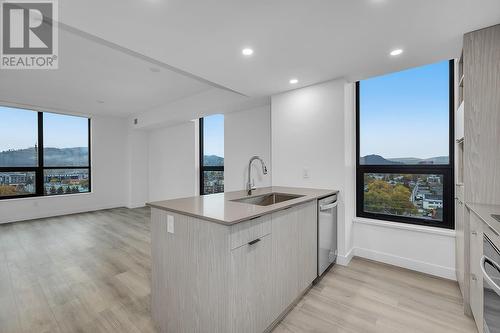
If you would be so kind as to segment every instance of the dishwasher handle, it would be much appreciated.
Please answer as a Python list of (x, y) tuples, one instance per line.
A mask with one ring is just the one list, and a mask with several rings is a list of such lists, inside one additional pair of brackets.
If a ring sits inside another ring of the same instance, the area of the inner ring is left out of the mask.
[(500, 265), (490, 258), (484, 255), (483, 255), (480, 262), (480, 265), (484, 278), (487, 282), (490, 287), (500, 296), (500, 286), (496, 283), (493, 280), (487, 273), (485, 269), (485, 265), (488, 264), (492, 266), (499, 272), (500, 272)]
[(337, 201), (334, 202), (326, 205), (320, 205), (319, 207), (320, 211), (324, 211), (337, 207)]

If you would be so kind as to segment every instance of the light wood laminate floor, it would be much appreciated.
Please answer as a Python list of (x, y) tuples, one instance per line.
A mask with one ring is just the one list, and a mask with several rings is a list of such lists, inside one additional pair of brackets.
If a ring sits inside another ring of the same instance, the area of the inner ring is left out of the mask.
[[(149, 210), (120, 208), (108, 210), (0, 225), (0, 332), (155, 332), (150, 315), (150, 282), (151, 274)], [(456, 283), (390, 266), (355, 258), (348, 267), (335, 266), (318, 285), (312, 288), (276, 329), (274, 333), (293, 332), (475, 332), (473, 321), (462, 314), (461, 299)]]

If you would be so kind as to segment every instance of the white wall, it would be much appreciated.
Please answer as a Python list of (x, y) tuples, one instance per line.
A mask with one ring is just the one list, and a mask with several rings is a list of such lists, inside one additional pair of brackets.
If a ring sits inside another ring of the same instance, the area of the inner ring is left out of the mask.
[(149, 191), (148, 200), (153, 201), (164, 200), (182, 197), (192, 196), (197, 193), (197, 183), (198, 173), (197, 166), (198, 162), (197, 153), (197, 122), (190, 121), (182, 124), (152, 131), (149, 134)]
[[(198, 194), (199, 190), (198, 139), (198, 123), (190, 121), (173, 126), (153, 130), (148, 132), (148, 193), (146, 201), (155, 201), (190, 196)], [(224, 115), (225, 191), (241, 190), (245, 188), (249, 158), (254, 155), (260, 156), (266, 161), (269, 172), (267, 176), (263, 176), (259, 165), (254, 162), (252, 174), (257, 187), (271, 186), (271, 131), (270, 106), (265, 106), (247, 110), (228, 113)], [(136, 179), (136, 183), (141, 181)]]
[[(346, 225), (351, 223), (345, 210), (348, 191), (346, 187), (347, 180), (352, 176), (352, 169), (346, 175), (346, 147), (351, 147), (351, 143), (346, 145), (346, 133), (352, 134), (350, 130), (346, 130), (345, 107), (346, 101), (345, 80), (335, 80), (273, 96), (271, 100), (272, 138), (272, 157), (273, 175), (272, 182), (273, 186), (288, 186), (336, 189), (340, 191), (338, 201), (339, 262), (345, 261), (351, 248), (350, 243), (350, 225), (346, 229)], [(309, 177), (304, 179), (304, 169), (308, 169)]]
[[(151, 130), (147, 132), (132, 130), (133, 135), (131, 152), (132, 170), (141, 170), (144, 166), (140, 164), (142, 160), (147, 159), (147, 196), (143, 195), (144, 184), (140, 178), (131, 180), (132, 192), (135, 188), (138, 192), (131, 194), (131, 207), (140, 206), (142, 202), (164, 200), (197, 195), (199, 190), (198, 133), (198, 122), (189, 121), (172, 126)], [(252, 169), (256, 185), (260, 187), (271, 185), (270, 106), (264, 106), (247, 110), (228, 113), (224, 114), (225, 158), (225, 191), (244, 190), (247, 174), (248, 159), (254, 155), (262, 156), (268, 165), (269, 174), (264, 177), (256, 162)], [(148, 147), (140, 151), (145, 141)], [(131, 172), (132, 176), (142, 172)]]
[(182, 124), (188, 121), (216, 113), (227, 113), (255, 108), (267, 105), (269, 105), (269, 97), (248, 97), (225, 90), (217, 88), (211, 88), (194, 95), (158, 107), (131, 117), (133, 119), (137, 119), (137, 123), (132, 126), (137, 129), (157, 129)]
[(356, 218), (353, 231), (354, 239), (353, 255), (359, 256), (418, 271), (450, 279), (456, 280), (455, 269), (455, 232), (450, 230), (395, 223), (384, 221)]
[(129, 171), (128, 175), (129, 181), (128, 198), (127, 207), (130, 208), (143, 207), (148, 200), (149, 192), (149, 133), (145, 131), (136, 130), (129, 128), (127, 145), (128, 153), (128, 163)]
[(91, 149), (92, 165), (92, 193), (60, 196), (16, 199), (0, 201), (0, 223), (39, 218), (114, 207), (125, 206), (127, 202), (128, 180), (128, 155), (126, 146), (127, 142), (127, 126), (126, 119), (107, 117), (100, 117), (94, 116), (92, 120), (92, 145)]
[(344, 89), (345, 98), (344, 125), (345, 150), (344, 161), (344, 175), (345, 177), (344, 190), (345, 220), (343, 225), (344, 229), (344, 235), (343, 233), (345, 248), (345, 252), (341, 263), (345, 264), (349, 262), (352, 256), (353, 238), (353, 226), (352, 222), (356, 214), (356, 127), (355, 100), (356, 96), (354, 83), (346, 83)]
[(268, 170), (268, 175), (263, 175), (260, 163), (256, 160), (252, 165), (252, 177), (257, 187), (262, 187), (271, 186), (271, 118), (270, 105), (258, 108), (238, 112), (226, 113), (224, 116), (224, 136), (225, 164), (224, 181), (225, 191), (233, 191), (245, 189), (248, 176), (248, 163), (250, 158), (255, 155), (259, 156), (264, 159)]

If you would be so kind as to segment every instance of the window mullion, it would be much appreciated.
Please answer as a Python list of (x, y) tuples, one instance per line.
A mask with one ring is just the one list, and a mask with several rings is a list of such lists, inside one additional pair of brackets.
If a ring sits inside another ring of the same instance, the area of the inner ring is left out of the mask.
[(36, 193), (41, 196), (44, 195), (43, 176), (44, 154), (43, 145), (44, 147), (43, 138), (43, 112), (38, 112), (38, 137), (37, 156), (37, 160), (38, 164), (36, 170)]

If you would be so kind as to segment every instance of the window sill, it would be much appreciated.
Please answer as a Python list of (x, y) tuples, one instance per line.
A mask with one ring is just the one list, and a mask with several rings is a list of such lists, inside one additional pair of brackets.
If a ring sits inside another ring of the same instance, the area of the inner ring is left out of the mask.
[(353, 223), (377, 226), (386, 228), (406, 230), (416, 232), (425, 233), (444, 236), (449, 237), (455, 237), (455, 230), (445, 229), (434, 227), (423, 226), (419, 225), (415, 225), (403, 223), (399, 223), (390, 221), (377, 220), (373, 219), (358, 217), (353, 217)]
[(3, 202), (27, 201), (33, 200), (46, 199), (60, 198), (63, 197), (82, 196), (89, 195), (93, 194), (93, 190), (89, 192), (78, 193), (70, 194), (62, 194), (58, 195), (42, 196), (36, 196), (28, 197), (16, 198), (4, 199), (0, 199), (0, 204)]

